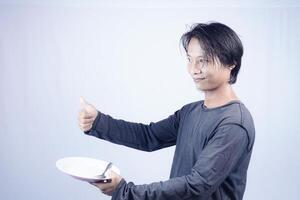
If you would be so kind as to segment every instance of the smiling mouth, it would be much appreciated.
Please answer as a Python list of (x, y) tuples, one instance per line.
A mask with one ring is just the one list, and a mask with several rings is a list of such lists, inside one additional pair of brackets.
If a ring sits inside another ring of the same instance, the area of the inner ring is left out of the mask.
[(198, 78), (194, 79), (195, 82), (199, 82), (203, 80), (205, 80), (205, 78)]

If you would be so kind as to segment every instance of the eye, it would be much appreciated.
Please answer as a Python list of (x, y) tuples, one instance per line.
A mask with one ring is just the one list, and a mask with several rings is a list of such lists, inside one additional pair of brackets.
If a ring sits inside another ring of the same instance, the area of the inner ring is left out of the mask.
[(205, 59), (201, 58), (201, 60), (200, 58), (198, 62), (201, 63), (206, 63), (208, 61)]
[(191, 62), (191, 60), (188, 56), (187, 58), (188, 62)]

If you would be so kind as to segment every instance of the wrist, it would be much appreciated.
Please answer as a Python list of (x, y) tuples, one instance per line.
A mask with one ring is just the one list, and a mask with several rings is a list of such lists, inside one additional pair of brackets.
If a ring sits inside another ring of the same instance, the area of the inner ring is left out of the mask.
[(97, 110), (97, 113), (95, 118), (92, 124), (92, 127), (88, 130), (83, 132), (86, 134), (88, 135), (92, 132), (91, 131), (96, 129), (96, 126), (99, 120), (101, 113), (101, 112)]
[(121, 195), (122, 197), (122, 192), (126, 186), (127, 183), (126, 182), (124, 178), (121, 178), (120, 182), (119, 182), (114, 191), (112, 195), (112, 200), (119, 200), (120, 198)]

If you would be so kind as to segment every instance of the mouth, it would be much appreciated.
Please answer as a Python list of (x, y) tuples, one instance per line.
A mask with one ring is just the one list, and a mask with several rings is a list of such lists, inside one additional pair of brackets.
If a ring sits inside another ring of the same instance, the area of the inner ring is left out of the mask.
[(204, 76), (203, 78), (196, 78), (192, 79), (195, 81), (193, 82), (199, 82), (205, 80)]

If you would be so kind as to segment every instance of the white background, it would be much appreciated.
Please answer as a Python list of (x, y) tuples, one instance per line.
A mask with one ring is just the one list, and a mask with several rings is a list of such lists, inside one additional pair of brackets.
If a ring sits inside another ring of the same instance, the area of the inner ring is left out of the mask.
[(112, 161), (119, 167), (124, 178), (137, 184), (142, 184), (168, 179), (174, 151), (174, 147), (151, 153), (147, 153), (112, 144), (83, 134), (77, 126), (77, 113), (79, 109), (79, 96), (83, 96), (100, 110), (115, 117), (130, 121), (147, 123), (165, 118), (184, 105), (203, 98), (203, 94), (197, 91), (187, 72), (184, 50), (180, 50), (179, 39), (191, 24), (198, 22), (218, 21), (227, 24), (239, 34), (245, 49), (240, 73), (235, 88), (238, 95), (252, 113), (256, 127), (256, 141), (248, 173), (248, 182), (244, 200), (280, 200), (284, 199), (295, 200), (300, 196), (300, 159), (299, 152), (300, 140), (299, 115), (300, 111), (298, 103), (300, 95), (299, 80), (300, 68), (298, 63), (300, 48), (300, 8), (296, 1), (276, 1), (244, 3), (233, 1), (228, 2), (216, 1), (203, 2), (199, 1), (69, 1), (8, 1), (0, 1), (0, 160), (0, 198), (7, 200), (30, 199), (34, 200), (61, 199), (79, 200), (84, 199), (108, 199), (97, 189), (86, 183), (75, 180), (61, 173), (55, 166), (56, 160), (68, 156), (85, 156)]

